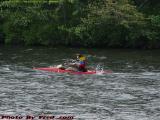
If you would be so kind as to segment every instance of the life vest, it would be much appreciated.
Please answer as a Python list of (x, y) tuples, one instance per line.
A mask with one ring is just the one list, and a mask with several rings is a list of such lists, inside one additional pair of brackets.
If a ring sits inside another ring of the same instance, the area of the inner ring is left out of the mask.
[(78, 66), (80, 71), (86, 71), (86, 67), (85, 69), (86, 65), (86, 61), (85, 63), (86, 57), (82, 55), (81, 56), (80, 55), (78, 59), (79, 61), (79, 66)]

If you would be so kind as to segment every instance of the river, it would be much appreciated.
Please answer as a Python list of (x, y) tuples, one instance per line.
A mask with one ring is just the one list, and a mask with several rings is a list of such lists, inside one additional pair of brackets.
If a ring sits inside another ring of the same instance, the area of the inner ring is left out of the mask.
[[(0, 46), (0, 117), (7, 115), (11, 117), (20, 116), (24, 117), (29, 115), (34, 116), (34, 120), (38, 120), (40, 115), (47, 116), (54, 116), (58, 120), (59, 117), (73, 117), (73, 120), (160, 120), (160, 51), (156, 50), (148, 51), (150, 50), (108, 49), (87, 49), (65, 48), (61, 47), (57, 48), (37, 47), (20, 47)], [(114, 71), (110, 74), (84, 75), (77, 75), (54, 73), (33, 70), (32, 67), (44, 67), (53, 66), (74, 58), (75, 54), (83, 51), (87, 57), (89, 66), (94, 67), (100, 66), (101, 68)]]

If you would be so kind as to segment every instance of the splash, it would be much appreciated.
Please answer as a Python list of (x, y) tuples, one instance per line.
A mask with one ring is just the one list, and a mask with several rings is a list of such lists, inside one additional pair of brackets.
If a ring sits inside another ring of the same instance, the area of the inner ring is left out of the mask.
[(104, 72), (103, 66), (99, 64), (96, 66), (96, 73), (99, 74), (103, 74)]

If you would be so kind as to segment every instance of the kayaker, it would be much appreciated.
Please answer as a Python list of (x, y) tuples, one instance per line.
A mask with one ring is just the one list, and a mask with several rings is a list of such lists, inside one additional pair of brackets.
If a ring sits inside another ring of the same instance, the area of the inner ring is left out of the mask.
[(59, 65), (56, 67), (62, 69), (69, 70), (77, 71), (86, 72), (87, 71), (86, 66), (86, 57), (82, 54), (77, 54), (77, 62), (75, 63), (71, 63), (67, 65), (69, 66), (65, 69), (65, 67), (61, 65)]
[(79, 63), (77, 64), (78, 68), (79, 71), (86, 72), (87, 71), (86, 66), (86, 57), (82, 54), (77, 54), (77, 58)]
[(77, 61), (78, 62), (69, 64), (69, 70), (73, 68), (78, 70), (75, 71), (79, 71), (86, 72), (87, 71), (86, 66), (86, 57), (82, 54), (77, 54)]

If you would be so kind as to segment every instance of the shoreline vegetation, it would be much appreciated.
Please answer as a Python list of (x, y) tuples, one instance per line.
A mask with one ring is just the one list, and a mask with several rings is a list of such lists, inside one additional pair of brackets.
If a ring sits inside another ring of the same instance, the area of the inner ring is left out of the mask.
[(160, 48), (160, 1), (158, 0), (96, 0), (34, 0), (7, 0), (3, 1), (0, 1), (0, 45), (27, 45), (46, 46), (63, 46), (82, 47), (97, 48), (101, 47), (106, 48), (122, 48), (155, 49)]

